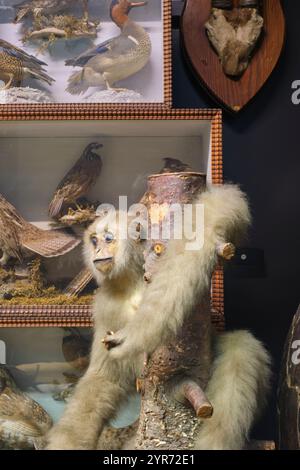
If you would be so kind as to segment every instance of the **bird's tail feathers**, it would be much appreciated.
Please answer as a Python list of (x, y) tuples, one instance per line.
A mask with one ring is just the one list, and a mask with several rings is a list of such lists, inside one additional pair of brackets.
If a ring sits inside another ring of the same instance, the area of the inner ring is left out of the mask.
[(84, 93), (88, 90), (89, 86), (89, 84), (84, 81), (84, 70), (81, 71), (77, 72), (76, 72), (71, 75), (68, 82), (68, 86), (66, 90), (68, 92), (73, 95), (79, 95)]
[(265, 403), (270, 386), (271, 370), (271, 360), (269, 354), (261, 342), (254, 338), (252, 334), (247, 331), (235, 331), (237, 332), (224, 333), (216, 338), (216, 357), (214, 361), (212, 375), (206, 390), (207, 395), (214, 407), (213, 417), (202, 422), (194, 447), (199, 450), (236, 450), (243, 449), (248, 439), (248, 435), (255, 420), (259, 415)]
[(54, 197), (49, 206), (49, 215), (53, 218), (54, 218), (58, 217), (62, 209), (64, 201), (64, 198), (62, 197)]
[(27, 74), (33, 78), (41, 80), (46, 82), (47, 84), (52, 85), (53, 82), (55, 82), (55, 79), (54, 79), (48, 75), (45, 71), (41, 70), (37, 70), (36, 68), (31, 68), (25, 67), (24, 70), (25, 74)]
[(18, 23), (27, 15), (30, 10), (29, 8), (21, 8), (17, 13), (15, 17), (14, 22), (15, 24)]

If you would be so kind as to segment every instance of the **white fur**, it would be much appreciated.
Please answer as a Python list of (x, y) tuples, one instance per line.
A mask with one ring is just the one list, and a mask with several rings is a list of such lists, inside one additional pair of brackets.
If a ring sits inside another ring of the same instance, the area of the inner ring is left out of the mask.
[[(99, 275), (93, 264), (94, 255), (90, 237), (96, 233), (101, 238), (103, 228), (97, 222), (89, 228), (85, 237), (85, 258), (101, 286), (95, 297), (94, 308), (94, 324), (95, 332), (90, 364), (87, 372), (79, 382), (62, 418), (49, 433), (47, 449), (94, 449), (104, 426), (115, 413), (130, 391), (134, 389), (136, 378), (140, 376), (143, 360), (143, 351), (151, 352), (179, 331), (185, 318), (192, 313), (201, 298), (209, 293), (212, 273), (217, 261), (216, 244), (222, 241), (235, 241), (248, 225), (250, 218), (247, 202), (242, 192), (235, 186), (212, 187), (197, 200), (205, 204), (205, 236), (204, 247), (198, 252), (184, 251), (185, 241), (171, 241), (166, 252), (159, 261), (159, 268), (150, 285), (146, 287), (143, 281), (143, 266), (142, 246), (131, 240), (119, 240), (119, 235), (113, 221), (109, 223), (109, 231), (113, 232), (117, 241), (113, 267), (106, 275)], [(245, 374), (238, 374), (240, 369), (236, 367), (233, 375), (226, 361), (234, 363), (233, 357), (226, 347), (220, 349), (220, 360), (216, 364), (216, 369), (209, 387), (213, 387), (214, 382), (224, 385), (228, 377), (233, 384), (236, 376), (236, 387), (235, 402), (244, 404), (244, 394), (250, 401), (250, 409), (254, 410), (256, 393), (265, 391), (264, 381), (267, 381), (268, 371), (265, 366), (266, 358), (262, 350), (258, 348), (259, 343), (253, 339), (248, 341), (256, 352), (250, 357), (254, 366), (245, 366)], [(230, 445), (239, 446), (244, 437), (238, 442), (240, 432), (243, 436), (251, 425), (254, 411), (246, 413), (247, 419), (241, 426), (238, 414), (231, 426), (237, 425), (237, 431), (232, 430)], [(123, 341), (121, 345), (107, 351), (101, 341), (109, 330), (118, 332), (114, 335)], [(227, 394), (225, 403), (220, 399), (223, 409), (221, 419), (229, 420), (228, 406), (232, 407)], [(219, 407), (217, 394), (212, 397), (215, 402), (216, 413), (214, 420), (218, 419)], [(215, 446), (226, 445), (215, 433)], [(262, 386), (253, 388), (255, 376), (261, 380)], [(232, 342), (228, 347), (234, 349), (236, 343)], [(246, 373), (251, 374), (251, 379), (247, 379)], [(235, 390), (231, 387), (230, 394)], [(247, 347), (248, 353), (252, 349)]]
[(206, 390), (206, 394), (214, 407), (214, 412), (212, 418), (203, 421), (194, 448), (201, 450), (236, 450), (244, 448), (254, 421), (259, 415), (265, 403), (270, 384), (270, 357), (264, 346), (247, 331), (237, 331), (220, 335), (216, 342), (216, 356), (214, 361), (211, 379)]
[(122, 341), (122, 345), (110, 351), (113, 358), (133, 356), (143, 351), (151, 353), (159, 346), (169, 340), (172, 335), (177, 334), (185, 319), (193, 312), (200, 300), (204, 298), (209, 293), (212, 275), (217, 263), (217, 256), (216, 247), (219, 242), (237, 242), (245, 232), (251, 219), (246, 197), (237, 186), (230, 185), (212, 187), (207, 191), (201, 194), (195, 203), (204, 204), (204, 244), (201, 250), (195, 251), (185, 251), (186, 240), (171, 240), (164, 255), (157, 262), (157, 270), (145, 292), (143, 300), (135, 318), (117, 335)]

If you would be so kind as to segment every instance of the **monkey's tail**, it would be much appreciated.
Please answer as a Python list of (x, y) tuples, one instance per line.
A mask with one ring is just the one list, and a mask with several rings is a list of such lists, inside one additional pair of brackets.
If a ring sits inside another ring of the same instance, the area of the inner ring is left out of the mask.
[(24, 69), (24, 73), (35, 79), (44, 81), (50, 85), (56, 80), (54, 79), (47, 74), (47, 73), (42, 70), (30, 69), (26, 67)]
[(68, 92), (73, 95), (79, 95), (84, 93), (88, 90), (89, 86), (89, 84), (85, 81), (84, 76), (84, 69), (82, 69), (82, 70), (78, 72), (74, 72), (70, 77), (68, 81), (68, 86), (66, 90)]
[(195, 444), (195, 448), (201, 450), (234, 450), (243, 449), (248, 439), (248, 435), (255, 420), (264, 406), (266, 401), (267, 393), (270, 387), (271, 369), (271, 360), (269, 354), (263, 345), (249, 331), (237, 331), (220, 335), (216, 340), (216, 356), (213, 366), (212, 376), (205, 393), (214, 406), (214, 413), (212, 417), (202, 422)]

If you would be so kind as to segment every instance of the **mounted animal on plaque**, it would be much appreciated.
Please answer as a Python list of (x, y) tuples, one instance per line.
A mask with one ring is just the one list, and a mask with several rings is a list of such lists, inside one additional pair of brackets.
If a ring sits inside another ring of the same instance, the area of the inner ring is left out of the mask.
[(280, 0), (186, 0), (182, 21), (182, 34), (185, 53), (189, 62), (201, 83), (220, 104), (232, 112), (237, 113), (243, 109), (262, 87), (270, 76), (279, 60), (283, 48), (285, 36), (285, 20)]

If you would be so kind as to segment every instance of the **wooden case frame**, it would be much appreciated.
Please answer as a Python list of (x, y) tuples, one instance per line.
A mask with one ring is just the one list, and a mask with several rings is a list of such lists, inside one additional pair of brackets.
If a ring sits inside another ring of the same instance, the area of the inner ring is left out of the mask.
[(17, 120), (21, 119), (28, 120), (41, 120), (45, 119), (50, 120), (69, 119), (73, 120), (82, 119), (101, 119), (101, 114), (108, 111), (115, 112), (123, 108), (133, 112), (138, 109), (157, 110), (172, 107), (172, 49), (171, 34), (172, 12), (172, 0), (162, 0), (163, 42), (163, 103), (134, 103), (130, 104), (114, 103), (68, 103), (34, 104), (0, 104), (0, 121), (5, 120)]
[[(132, 107), (131, 105), (126, 107), (120, 107), (114, 110), (108, 109), (104, 110), (100, 113), (89, 115), (88, 119), (98, 120), (100, 125), (101, 121), (110, 120), (190, 120), (209, 121), (211, 125), (211, 132), (210, 136), (211, 148), (211, 160), (212, 184), (223, 184), (222, 139), (222, 111), (215, 109), (181, 109), (175, 110), (141, 109), (141, 107)], [(92, 326), (92, 310), (90, 305), (9, 305), (0, 306), (0, 327), (88, 327)], [(224, 323), (224, 294), (223, 271), (220, 266), (215, 272), (212, 283), (212, 311), (213, 321), (218, 329), (223, 329)], [(35, 118), (42, 120), (44, 116), (39, 115)], [(61, 119), (57, 114), (54, 119)]]

